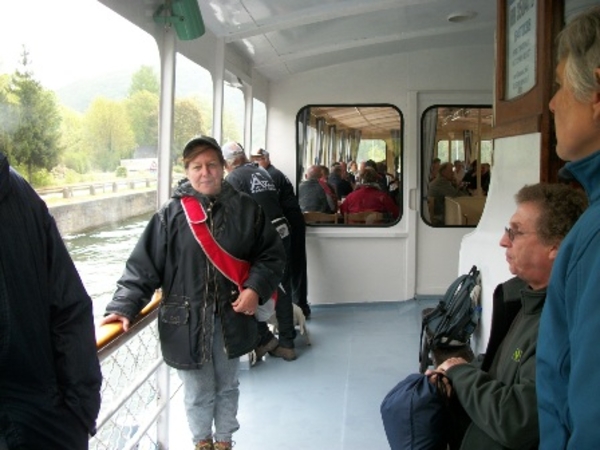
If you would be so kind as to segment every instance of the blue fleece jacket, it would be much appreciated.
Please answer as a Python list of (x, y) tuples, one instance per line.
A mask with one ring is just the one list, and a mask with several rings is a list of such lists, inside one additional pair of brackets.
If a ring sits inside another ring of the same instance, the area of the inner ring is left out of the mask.
[(582, 185), (587, 193), (590, 205), (563, 241), (554, 265), (540, 326), (537, 356), (537, 392), (541, 441), (539, 449), (600, 449), (600, 371), (597, 366), (600, 359), (600, 151), (578, 161), (569, 163), (565, 167)]

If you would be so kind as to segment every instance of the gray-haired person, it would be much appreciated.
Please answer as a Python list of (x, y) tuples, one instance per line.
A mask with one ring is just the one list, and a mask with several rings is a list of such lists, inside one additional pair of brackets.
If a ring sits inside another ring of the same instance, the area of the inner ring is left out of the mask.
[(541, 449), (600, 449), (600, 404), (597, 400), (600, 372), (593, 368), (599, 354), (598, 340), (600, 336), (600, 92), (600, 6), (586, 11), (571, 21), (559, 35), (556, 79), (559, 86), (549, 106), (554, 115), (558, 156), (568, 162), (562, 171), (573, 177), (584, 187), (591, 205), (565, 239), (555, 263), (548, 289), (548, 296), (541, 319), (537, 360), (537, 387), (540, 423)]

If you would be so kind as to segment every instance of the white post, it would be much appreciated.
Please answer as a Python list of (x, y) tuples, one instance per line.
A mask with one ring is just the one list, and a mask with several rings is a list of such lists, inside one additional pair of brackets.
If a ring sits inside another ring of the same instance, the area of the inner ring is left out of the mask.
[(224, 75), (225, 53), (225, 43), (223, 38), (218, 38), (215, 50), (215, 65), (213, 69), (213, 120), (212, 135), (218, 143), (223, 144), (222, 139), (222, 122), (223, 108), (224, 86)]
[(176, 56), (176, 45), (175, 30), (170, 27), (165, 27), (163, 37), (162, 45), (159, 45), (161, 56), (161, 86), (159, 120), (159, 132), (158, 173), (157, 200), (157, 208), (168, 200), (171, 194), (171, 174), (172, 170), (171, 159), (171, 152), (173, 132), (173, 125), (175, 82)]
[(250, 155), (253, 150), (252, 148), (252, 132), (253, 110), (253, 93), (252, 86), (244, 82), (243, 88), (245, 107), (244, 139), (244, 146), (248, 155)]

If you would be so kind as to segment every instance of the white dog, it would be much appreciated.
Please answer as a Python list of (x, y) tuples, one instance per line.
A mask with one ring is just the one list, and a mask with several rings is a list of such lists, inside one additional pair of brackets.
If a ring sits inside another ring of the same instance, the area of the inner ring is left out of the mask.
[[(306, 339), (307, 345), (311, 345), (311, 344), (307, 328), (306, 327), (306, 320), (303, 311), (297, 304), (293, 304), (293, 320), (294, 326), (298, 328), (301, 335), (304, 335)], [(266, 322), (272, 327), (272, 331), (274, 334), (278, 334), (278, 324), (275, 312)]]

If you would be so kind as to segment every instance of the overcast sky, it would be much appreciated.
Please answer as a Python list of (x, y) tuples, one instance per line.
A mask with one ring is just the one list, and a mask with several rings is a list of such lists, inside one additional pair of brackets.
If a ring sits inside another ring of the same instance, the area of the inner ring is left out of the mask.
[(71, 82), (84, 78), (89, 78), (100, 72), (108, 73), (127, 68), (138, 68), (141, 64), (158, 65), (158, 52), (152, 38), (147, 34), (125, 20), (95, 0), (11, 0), (2, 3), (2, 17), (0, 25), (0, 73), (12, 73), (19, 63), (23, 44), (29, 52), (35, 78), (40, 81), (45, 88), (56, 89)]

